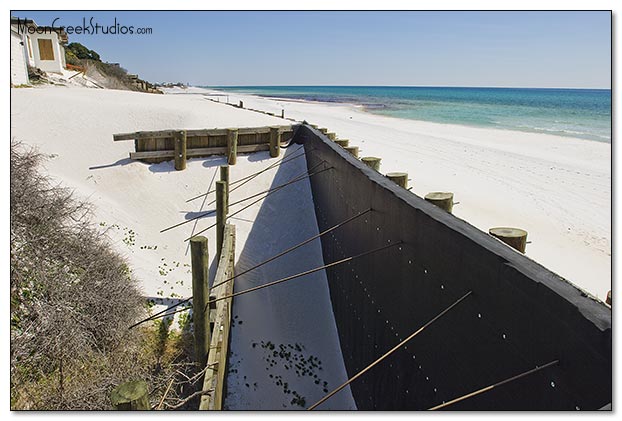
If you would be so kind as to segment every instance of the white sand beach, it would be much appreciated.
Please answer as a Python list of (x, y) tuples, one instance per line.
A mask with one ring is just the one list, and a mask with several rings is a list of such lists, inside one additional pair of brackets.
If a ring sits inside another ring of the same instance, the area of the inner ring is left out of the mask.
[[(360, 156), (382, 157), (381, 172), (408, 171), (415, 194), (422, 196), (431, 191), (452, 191), (455, 195), (454, 215), (485, 231), (494, 226), (515, 226), (529, 231), (526, 255), (602, 300), (611, 286), (611, 144), (563, 137), (430, 123), (372, 115), (353, 106), (272, 100), (249, 95), (229, 94), (229, 101), (280, 114), (326, 127), (361, 148)], [(166, 95), (67, 87), (48, 87), (29, 89), (11, 89), (11, 138), (37, 147), (51, 158), (44, 165), (49, 174), (94, 204), (94, 222), (109, 230), (118, 250), (126, 256), (147, 297), (181, 299), (191, 294), (187, 237), (214, 222), (213, 216), (164, 233), (158, 231), (205, 209), (207, 201), (184, 201), (209, 189), (224, 158), (189, 159), (186, 171), (175, 172), (172, 162), (150, 165), (128, 160), (134, 142), (113, 142), (112, 134), (144, 130), (243, 127), (287, 124), (286, 120), (205, 100), (205, 89), (172, 90)], [(252, 389), (245, 399), (229, 398), (231, 409), (295, 408), (267, 374), (286, 376), (287, 372), (269, 373), (260, 344), (254, 348), (250, 342), (284, 344), (304, 343), (304, 353), (322, 360), (324, 380), (334, 387), (346, 377), (323, 271), (313, 277), (237, 299), (234, 308), (239, 335), (233, 337), (231, 365), (241, 374), (230, 376), (230, 392)], [(237, 229), (236, 257), (239, 271), (317, 233), (308, 180), (277, 193), (269, 203), (252, 206), (233, 221)], [(251, 286), (323, 264), (318, 241), (279, 262), (240, 279), (237, 288)], [(268, 172), (236, 191), (231, 200), (240, 199), (289, 179), (306, 169), (303, 158), (294, 163)], [(274, 163), (265, 152), (240, 157), (231, 171), (232, 181)], [(342, 409), (355, 407), (347, 388), (322, 408)], [(302, 383), (298, 392), (306, 396), (308, 404), (324, 395), (320, 386)], [(215, 254), (215, 232), (209, 230), (210, 260)], [(280, 243), (268, 242), (275, 230)], [(303, 317), (308, 310), (314, 312), (313, 320)], [(257, 217), (263, 224), (251, 225)]]
[[(128, 153), (134, 148), (133, 141), (113, 142), (113, 133), (179, 128), (248, 127), (284, 124), (280, 119), (216, 104), (194, 95), (178, 96), (80, 88), (49, 87), (33, 89), (11, 89), (11, 137), (50, 155), (44, 167), (58, 182), (76, 191), (77, 197), (88, 199), (94, 206), (94, 222), (109, 234), (119, 252), (126, 257), (146, 296), (157, 301), (156, 311), (192, 294), (188, 243), (183, 240), (216, 222), (214, 214), (164, 233), (159, 231), (214, 206), (206, 206), (215, 197), (184, 203), (187, 199), (213, 189), (219, 166), (226, 163), (224, 157), (190, 159), (185, 171), (176, 172), (172, 161), (150, 165), (129, 160)], [(229, 376), (227, 406), (232, 409), (301, 409), (274, 379), (278, 375), (311, 404), (324, 395), (322, 383), (318, 385), (310, 378), (295, 383), (294, 374), (281, 366), (266, 370), (266, 350), (251, 343), (299, 344), (305, 357), (313, 356), (322, 362), (321, 381), (334, 388), (347, 379), (339, 345), (325, 274), (321, 271), (287, 284), (237, 298), (235, 302), (230, 366), (238, 369)], [(232, 218), (236, 228), (236, 268), (238, 272), (318, 233), (312, 205), (309, 180), (304, 180), (281, 190)], [(240, 278), (236, 286), (238, 290), (320, 266), (323, 262), (319, 239), (300, 249)], [(306, 160), (302, 157), (289, 161), (277, 170), (267, 171), (230, 194), (232, 202), (270, 188), (274, 183), (282, 184), (306, 171)], [(274, 161), (266, 151), (249, 155), (239, 155), (237, 164), (229, 170), (233, 181), (270, 166)], [(347, 387), (325, 405), (324, 409), (355, 409), (354, 401)], [(215, 229), (202, 234), (208, 236), (212, 278), (215, 271)], [(250, 203), (245, 202), (231, 208), (232, 213)], [(289, 148), (279, 159), (293, 153)]]
[(449, 191), (454, 193), (454, 214), (487, 233), (489, 228), (500, 226), (518, 227), (528, 231), (527, 256), (604, 301), (611, 284), (611, 144), (552, 135), (434, 123), (374, 115), (352, 105), (317, 103), (273, 99), (227, 92), (231, 103), (244, 102), (244, 106), (280, 114), (283, 109), (286, 116), (327, 128), (360, 149), (359, 157), (370, 156), (382, 157), (380, 172), (408, 171), (412, 191), (422, 197), (433, 191)]

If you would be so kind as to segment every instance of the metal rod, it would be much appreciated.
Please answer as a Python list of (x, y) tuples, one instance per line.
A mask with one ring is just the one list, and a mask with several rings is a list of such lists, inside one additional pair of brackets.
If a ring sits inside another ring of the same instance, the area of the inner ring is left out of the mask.
[(359, 372), (354, 376), (325, 396), (309, 408), (307, 410), (312, 410), (330, 398), (358, 378), (389, 356), (403, 345), (419, 334), (430, 325), (440, 318), (465, 299), (472, 294), (472, 290), (468, 292), (417, 330), (408, 337), (399, 343), (380, 357)]
[[(162, 233), (172, 229), (183, 225), (208, 215), (217, 211), (215, 210), (210, 210), (201, 213), (198, 215), (186, 220), (168, 227), (159, 232)], [(229, 204), (230, 207), (234, 205), (250, 199), (259, 195), (267, 192), (273, 189), (279, 188), (281, 186), (278, 186), (271, 189), (266, 190), (262, 192), (249, 196), (245, 198)], [(229, 194), (234, 191), (246, 183), (242, 183), (229, 191)], [(308, 173), (311, 170), (308, 170), (303, 172), (294, 178), (303, 176), (303, 175)], [(216, 198), (214, 200), (205, 206), (209, 206), (216, 202)]]
[(207, 305), (226, 299), (234, 297), (275, 285), (297, 278), (334, 266), (351, 261), (357, 258), (365, 256), (391, 247), (402, 244), (401, 240), (396, 243), (374, 249), (327, 264), (316, 268), (312, 269), (293, 275), (265, 284), (254, 287), (215, 299), (210, 300), (205, 304)]
[[(284, 187), (289, 183), (294, 182), (294, 179), (305, 176), (311, 170), (307, 170), (297, 176), (293, 179), (290, 179), (288, 182), (276, 187), (270, 188), (261, 192), (252, 195), (232, 203), (229, 205), (235, 205), (243, 202), (258, 196), (262, 194), (270, 192), (270, 191)], [(320, 165), (319, 164), (314, 167), (311, 168), (313, 169)], [(326, 161), (322, 161), (320, 164), (324, 162)]]
[[(313, 173), (293, 179), (283, 185), (277, 187), (267, 192), (265, 196), (258, 199), (254, 201), (237, 211), (227, 216), (227, 220), (228, 219), (238, 214), (247, 209), (253, 205), (266, 198), (270, 195), (278, 191), (287, 186), (311, 177), (317, 174), (321, 173), (325, 171), (333, 168), (334, 167), (329, 167)], [(193, 235), (198, 235), (216, 226), (216, 224), (213, 224), (208, 227), (198, 232)], [(189, 241), (191, 237), (187, 237), (184, 241)]]
[(144, 323), (148, 321), (154, 320), (158, 318), (164, 318), (182, 311), (190, 310), (193, 307), (188, 307), (181, 309), (179, 309), (171, 313), (163, 314), (174, 308), (185, 303), (189, 302), (193, 298), (192, 296), (188, 298), (181, 301), (176, 304), (165, 309), (135, 323), (128, 327), (129, 330)]
[[(134, 324), (129, 328), (132, 328), (147, 321), (152, 320), (172, 309), (191, 300), (192, 296), (188, 298), (183, 300), (170, 307)], [(235, 212), (230, 215), (228, 215), (227, 219), (231, 218), (237, 214), (245, 210), (249, 207), (258, 202), (266, 198), (267, 196), (281, 188), (284, 188), (287, 184), (281, 186), (277, 189), (275, 189), (269, 192), (263, 197), (255, 201), (241, 209)], [(305, 178), (315, 175), (327, 170), (331, 169), (333, 167), (329, 167), (298, 179), (291, 180), (288, 184), (293, 184), (295, 182), (300, 181)], [(216, 225), (212, 223), (212, 225), (192, 236), (198, 235), (209, 229), (214, 227)], [(325, 161), (323, 161), (318, 164), (314, 167), (316, 167)], [(184, 241), (188, 241), (191, 237)]]
[(541, 366), (536, 366), (535, 368), (519, 374), (494, 384), (488, 386), (457, 398), (447, 402), (428, 409), (430, 411), (444, 408), (448, 406), (466, 399), (494, 389), (494, 388), (519, 379), (559, 363), (559, 360), (555, 360)]
[[(235, 181), (229, 183), (230, 186), (241, 182), (246, 180), (246, 182), (242, 184), (238, 187), (253, 179), (259, 175), (267, 171), (290, 161), (301, 156), (304, 156), (305, 152), (302, 153), (295, 156), (291, 156), (287, 158), (272, 164), (266, 168), (257, 172), (244, 177)], [(186, 203), (195, 200), (199, 198), (210, 194), (211, 193), (215, 192), (215, 190), (211, 190), (206, 193), (198, 195), (187, 200), (186, 199)], [(299, 147), (294, 153), (298, 152), (303, 146)], [(234, 189), (230, 190), (233, 191)]]
[(368, 209), (353, 216), (314, 236), (296, 245), (291, 247), (272, 257), (236, 275), (221, 282), (211, 286), (211, 289), (221, 285), (231, 281), (238, 277), (243, 275), (264, 265), (306, 244), (346, 224), (371, 211), (373, 209), (369, 208)]
[[(219, 301), (258, 290), (291, 280), (297, 278), (340, 264), (353, 260), (357, 258), (395, 246), (404, 243), (400, 240), (399, 242), (378, 248), (346, 258), (312, 269), (265, 284), (215, 299), (209, 301), (205, 303), (206, 306)], [(167, 311), (192, 299), (192, 297), (190, 297), (156, 314), (138, 322), (131, 326), (130, 329), (147, 321), (169, 316), (184, 311), (188, 310), (192, 307), (183, 308), (167, 314), (162, 314)]]

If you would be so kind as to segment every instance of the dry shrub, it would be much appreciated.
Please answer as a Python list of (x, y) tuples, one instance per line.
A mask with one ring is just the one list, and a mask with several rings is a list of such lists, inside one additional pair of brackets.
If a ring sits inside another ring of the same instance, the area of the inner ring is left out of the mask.
[(128, 330), (129, 326), (146, 314), (145, 303), (125, 261), (111, 249), (106, 236), (94, 229), (89, 220), (89, 206), (73, 197), (70, 190), (53, 184), (37, 170), (43, 155), (12, 142), (10, 163), (11, 167), (10, 199), (11, 233), (10, 275), (11, 293), (11, 409), (110, 409), (109, 392), (118, 384), (132, 380), (145, 380), (149, 383), (152, 402), (158, 401), (169, 383), (175, 386), (170, 388), (166, 402), (178, 403), (180, 394), (192, 393), (194, 386), (185, 384), (183, 378), (193, 371), (188, 356), (192, 353), (186, 333), (171, 335), (167, 324), (164, 330), (157, 326)]

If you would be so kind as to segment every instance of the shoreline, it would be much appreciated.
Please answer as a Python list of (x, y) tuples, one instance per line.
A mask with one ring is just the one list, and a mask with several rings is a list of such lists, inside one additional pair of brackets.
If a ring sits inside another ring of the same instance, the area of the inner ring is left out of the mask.
[(526, 256), (546, 267), (580, 288), (603, 300), (611, 286), (611, 144), (580, 138), (547, 134), (439, 123), (380, 115), (367, 112), (352, 104), (301, 102), (292, 102), (253, 95), (228, 92), (230, 103), (244, 102), (244, 106), (279, 114), (285, 109), (285, 116), (325, 127), (360, 148), (360, 156), (376, 156), (382, 158), (380, 172), (404, 171), (408, 173), (413, 192), (421, 197), (432, 191), (452, 191), (455, 197), (454, 215), (485, 232), (495, 226), (513, 226), (529, 231)]
[[(432, 191), (451, 191), (455, 196), (454, 215), (485, 232), (496, 226), (515, 226), (529, 232), (526, 255), (594, 296), (604, 299), (611, 286), (611, 144), (559, 136), (442, 124), (375, 115), (347, 105), (284, 102), (251, 95), (229, 94), (230, 102), (244, 101), (244, 106), (279, 114), (283, 108), (286, 117), (327, 127), (341, 138), (360, 148), (360, 156), (377, 156), (382, 158), (380, 172), (404, 171), (408, 173), (413, 193), (421, 197)], [(41, 96), (55, 97), (59, 101), (78, 101), (84, 109), (74, 111), (81, 114), (96, 114), (98, 101), (106, 101), (109, 118), (97, 119), (87, 131), (99, 142), (92, 145), (101, 156), (90, 157), (89, 166), (121, 162), (121, 167), (131, 170), (142, 164), (124, 164), (131, 145), (111, 142), (111, 133), (147, 130), (290, 124), (287, 120), (230, 106), (224, 107), (199, 95), (170, 95), (181, 92), (207, 94), (214, 91), (199, 88), (168, 90), (169, 95), (155, 95), (121, 91), (60, 87), (47, 87), (26, 90), (12, 89), (11, 96), (36, 99)], [(86, 171), (76, 162), (53, 160), (49, 164), (54, 175), (60, 174), (82, 186), (91, 194), (97, 187), (91, 185), (100, 173)], [(49, 152), (60, 154), (57, 144), (43, 141), (32, 134), (38, 132), (42, 139), (49, 134), (45, 128), (29, 127), (27, 140)], [(70, 126), (56, 128), (54, 133), (67, 132), (70, 141), (61, 140), (59, 145), (81, 148), (84, 129)], [(53, 124), (64, 116), (48, 109), (44, 118)], [(20, 135), (25, 129), (15, 130), (16, 121), (23, 118), (17, 115), (12, 119), (13, 135)], [(121, 187), (109, 186), (114, 192)]]
[[(359, 103), (338, 101), (324, 101), (299, 98), (294, 98), (280, 97), (276, 95), (230, 91), (225, 88), (206, 88), (197, 86), (193, 89), (211, 90), (225, 93), (222, 95), (233, 96), (251, 96), (286, 103), (303, 103), (330, 106), (348, 106), (369, 114), (390, 118), (396, 118), (402, 120), (415, 121), (423, 123), (431, 123), (443, 125), (452, 125), (469, 128), (474, 128), (499, 130), (522, 133), (529, 133), (556, 136), (566, 138), (584, 140), (608, 144), (612, 143), (611, 132), (608, 138), (602, 135), (585, 133), (583, 137), (579, 135), (583, 133), (563, 130), (544, 129), (535, 127), (531, 128), (526, 127), (524, 130), (510, 127), (505, 127), (497, 125), (471, 124), (461, 122), (455, 123), (404, 117), (381, 113), (374, 112), (372, 107), (367, 106), (363, 103)], [(584, 89), (588, 91), (611, 91), (606, 89)], [(573, 89), (549, 89), (554, 91), (573, 90)], [(506, 88), (509, 89), (517, 89), (515, 88)], [(580, 91), (581, 89), (574, 89)]]
[[(292, 99), (288, 98), (272, 97), (245, 93), (243, 94), (223, 90), (216, 94), (212, 93), (205, 88), (194, 87), (192, 88), (204, 90), (207, 92), (192, 92), (187, 94), (229, 96), (232, 98), (263, 100), (270, 102), (280, 103), (303, 104), (313, 106), (336, 108), (343, 108), (344, 110), (379, 118), (393, 120), (397, 123), (411, 123), (416, 125), (421, 128), (433, 130), (447, 130), (456, 131), (461, 130), (474, 133), (477, 131), (488, 132), (486, 131), (501, 132), (520, 140), (523, 137), (528, 140), (540, 141), (540, 137), (556, 141), (564, 141), (569, 143), (569, 145), (579, 145), (585, 142), (596, 145), (602, 145), (595, 147), (602, 148), (611, 149), (611, 143), (602, 141), (571, 136), (567, 136), (543, 132), (514, 130), (509, 128), (495, 127), (489, 127), (451, 123), (444, 123), (425, 120), (412, 119), (380, 114), (374, 113), (366, 110), (364, 106), (352, 103), (328, 102)], [(182, 93), (170, 93), (173, 94), (184, 94)], [(233, 100), (230, 104), (237, 102)], [(220, 92), (227, 92), (223, 95)], [(302, 119), (297, 121), (302, 122)]]

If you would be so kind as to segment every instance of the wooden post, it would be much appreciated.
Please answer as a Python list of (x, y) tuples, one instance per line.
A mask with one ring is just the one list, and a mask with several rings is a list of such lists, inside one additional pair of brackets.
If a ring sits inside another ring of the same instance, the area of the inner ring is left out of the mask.
[(407, 188), (408, 182), (408, 174), (404, 172), (391, 172), (386, 174), (386, 177), (400, 186), (404, 188)]
[(348, 139), (338, 139), (334, 142), (341, 146), (345, 148), (346, 147), (348, 147), (349, 141)]
[(174, 146), (175, 154), (174, 158), (175, 168), (178, 171), (186, 169), (187, 155), (186, 151), (187, 149), (187, 138), (185, 129), (176, 133)]
[(381, 158), (375, 157), (365, 157), (361, 158), (361, 161), (371, 168), (377, 171), (381, 170), (380, 169), (380, 166)]
[(285, 117), (284, 113), (284, 109), (282, 109), (281, 112), (281, 118), (284, 119)]
[(327, 133), (327, 135), (329, 139), (334, 141), (336, 138), (336, 134), (332, 132)]
[(347, 146), (349, 147), (345, 147), (344, 149), (353, 155), (357, 158), (358, 158), (359, 150), (358, 146)]
[(453, 193), (449, 192), (432, 192), (427, 194), (424, 198), (427, 201), (441, 208), (450, 213), (452, 213), (453, 205)]
[(238, 129), (232, 128), (234, 129), (227, 129), (227, 149), (228, 165), (235, 165), (237, 160), (237, 151), (238, 133)]
[(132, 381), (121, 384), (110, 392), (110, 399), (112, 404), (116, 410), (150, 410), (148, 387), (147, 383), (143, 381)]
[(239, 102), (239, 108), (244, 108), (243, 102), (241, 99)]
[(227, 216), (226, 209), (227, 205), (226, 200), (226, 183), (222, 181), (216, 181), (216, 215), (217, 249), (217, 259), (221, 258), (220, 257), (220, 253), (222, 248), (224, 237), (224, 229), (226, 221)]
[(224, 166), (220, 166), (220, 181), (226, 182), (225, 183), (225, 192), (226, 196), (225, 205), (225, 214), (228, 214), (229, 192), (229, 166), (227, 165), (222, 165)]
[(274, 158), (274, 157), (278, 157), (280, 152), (280, 146), (281, 134), (279, 128), (280, 127), (270, 127), (270, 156)]
[(327, 134), (328, 132), (328, 128), (323, 128), (325, 127), (319, 129), (322, 133)]
[(496, 227), (489, 230), (489, 234), (499, 239), (522, 253), (525, 253), (527, 235), (527, 231), (518, 228), (502, 227)]
[(609, 290), (606, 297), (606, 304), (610, 305), (611, 306), (612, 301), (611, 290)]
[(193, 312), (195, 355), (196, 361), (199, 365), (199, 369), (203, 369), (206, 364), (211, 336), (209, 328), (210, 324), (209, 309), (206, 304), (209, 299), (209, 270), (208, 239), (203, 236), (195, 236), (190, 239), (191, 253), (193, 296), (192, 304)]

